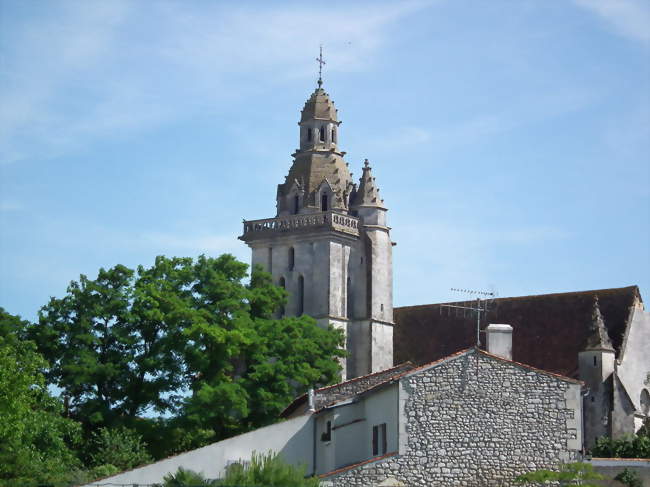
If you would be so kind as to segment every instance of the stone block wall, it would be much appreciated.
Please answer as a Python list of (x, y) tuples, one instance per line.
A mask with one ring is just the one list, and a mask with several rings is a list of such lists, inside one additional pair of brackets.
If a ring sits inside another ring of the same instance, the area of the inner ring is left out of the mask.
[(404, 377), (400, 381), (400, 427), (399, 452), (391, 457), (339, 472), (323, 479), (323, 486), (344, 487), (372, 486), (394, 479), (408, 486), (511, 486), (515, 477), (521, 473), (540, 468), (553, 468), (561, 463), (577, 460), (581, 446), (580, 383), (569, 381), (479, 352), (470, 351)]

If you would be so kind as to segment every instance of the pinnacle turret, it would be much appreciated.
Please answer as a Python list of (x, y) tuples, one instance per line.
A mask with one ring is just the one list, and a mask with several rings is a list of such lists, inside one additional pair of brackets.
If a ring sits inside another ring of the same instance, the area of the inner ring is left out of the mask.
[(613, 351), (614, 349), (611, 343), (600, 309), (598, 297), (594, 296), (592, 308), (591, 322), (589, 326), (589, 334), (585, 350), (606, 350)]
[(379, 189), (376, 184), (375, 179), (372, 175), (371, 166), (366, 158), (364, 161), (363, 173), (360, 179), (359, 185), (353, 199), (352, 206), (357, 207), (375, 207), (384, 208), (384, 201), (379, 195)]

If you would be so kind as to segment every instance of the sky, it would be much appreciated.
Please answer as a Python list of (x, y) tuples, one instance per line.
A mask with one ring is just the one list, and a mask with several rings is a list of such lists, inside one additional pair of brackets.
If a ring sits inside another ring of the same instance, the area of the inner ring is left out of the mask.
[(151, 265), (157, 255), (178, 256), (217, 255), (228, 252), (249, 263), (250, 251), (239, 239), (243, 220), (274, 217), (276, 185), (283, 182), (298, 143), (299, 110), (316, 86), (318, 45), (324, 48), (324, 86), (336, 103), (340, 118), (339, 145), (357, 178), (367, 157), (387, 207), (394, 247), (394, 299), (397, 306), (466, 299), (450, 288), (493, 290), (501, 297), (639, 285), (646, 300), (650, 299), (650, 2), (643, 0), (499, 0), (264, 2), (80, 0), (74, 1), (0, 0), (0, 306), (31, 321), (51, 297), (64, 297), (69, 282), (84, 274), (94, 279), (100, 267)]

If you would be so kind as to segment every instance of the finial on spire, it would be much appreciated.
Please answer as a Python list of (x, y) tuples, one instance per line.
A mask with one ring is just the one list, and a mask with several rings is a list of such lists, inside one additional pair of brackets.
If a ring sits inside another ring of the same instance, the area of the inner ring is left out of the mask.
[(364, 167), (367, 167), (365, 168), (369, 167), (369, 162), (367, 158), (365, 159), (364, 160)]
[(320, 54), (318, 58), (316, 58), (316, 60), (319, 64), (319, 73), (318, 84), (319, 88), (321, 88), (323, 83), (322, 80), (322, 68), (324, 64), (326, 64), (324, 60), (323, 59), (323, 47), (321, 43), (320, 48)]

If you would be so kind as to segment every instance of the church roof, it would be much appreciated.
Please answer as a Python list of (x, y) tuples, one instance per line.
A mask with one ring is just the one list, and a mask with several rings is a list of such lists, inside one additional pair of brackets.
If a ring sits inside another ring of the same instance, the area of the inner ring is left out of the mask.
[[(597, 296), (604, 327), (617, 355), (620, 353), (624, 335), (630, 321), (632, 308), (641, 298), (638, 286), (621, 288), (494, 299), (483, 323), (506, 323), (513, 326), (513, 360), (544, 370), (575, 378), (578, 371), (578, 353), (587, 348), (592, 329), (594, 296)], [(451, 354), (458, 350), (475, 345), (476, 315), (461, 309), (444, 307), (444, 303), (394, 308), (394, 359), (396, 363), (408, 361), (418, 364), (424, 364)]]
[(337, 111), (333, 102), (325, 91), (319, 87), (312, 94), (303, 107), (301, 114), (301, 122), (303, 122), (315, 119), (328, 120), (335, 122), (337, 122)]
[(363, 206), (370, 206), (382, 208), (384, 204), (383, 200), (379, 195), (379, 190), (375, 182), (375, 179), (372, 175), (371, 168), (367, 159), (364, 162), (363, 172), (358, 189), (355, 194), (351, 205), (356, 207)]

